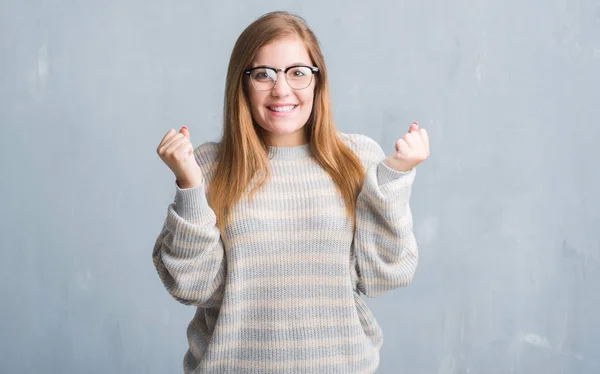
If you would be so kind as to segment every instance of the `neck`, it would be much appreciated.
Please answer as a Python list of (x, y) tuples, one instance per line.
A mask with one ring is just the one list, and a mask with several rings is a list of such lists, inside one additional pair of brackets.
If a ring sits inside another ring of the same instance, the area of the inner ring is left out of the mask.
[(295, 147), (307, 144), (308, 142), (304, 127), (299, 129), (293, 133), (280, 135), (278, 134), (274, 134), (263, 131), (263, 137), (265, 142), (268, 146), (275, 147)]

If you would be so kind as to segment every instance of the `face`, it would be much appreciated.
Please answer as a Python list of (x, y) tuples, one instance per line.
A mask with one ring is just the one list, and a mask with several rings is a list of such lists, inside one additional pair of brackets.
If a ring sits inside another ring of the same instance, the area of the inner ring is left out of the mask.
[[(287, 82), (283, 72), (278, 72), (276, 84), (270, 91), (259, 91), (252, 84), (249, 77), (246, 78), (247, 91), (253, 118), (263, 131), (266, 143), (273, 146), (294, 146), (304, 144), (308, 141), (304, 134), (304, 127), (312, 111), (316, 76), (314, 76), (309, 86), (299, 90), (291, 88)], [(274, 41), (261, 47), (250, 67), (263, 66), (284, 69), (293, 65), (301, 65), (314, 66), (310, 58), (305, 45), (302, 41), (296, 38), (287, 38)]]

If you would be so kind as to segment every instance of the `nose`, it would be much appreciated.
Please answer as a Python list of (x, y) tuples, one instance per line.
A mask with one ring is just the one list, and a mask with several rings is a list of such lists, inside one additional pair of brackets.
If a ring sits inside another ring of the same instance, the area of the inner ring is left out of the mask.
[(281, 71), (280, 70), (277, 74), (277, 79), (273, 88), (271, 91), (271, 95), (278, 97), (284, 97), (289, 95), (290, 94), (291, 88), (287, 82), (285, 75), (286, 74)]

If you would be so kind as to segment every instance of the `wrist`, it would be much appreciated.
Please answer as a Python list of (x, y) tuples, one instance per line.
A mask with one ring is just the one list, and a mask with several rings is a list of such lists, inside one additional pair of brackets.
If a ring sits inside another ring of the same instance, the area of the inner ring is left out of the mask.
[(176, 182), (180, 189), (184, 189), (195, 188), (202, 184), (202, 179), (189, 180), (189, 179), (178, 178), (177, 177)]
[(400, 172), (406, 172), (410, 171), (414, 167), (407, 165), (402, 165), (404, 164), (398, 162), (394, 162), (388, 158), (386, 158), (383, 162), (387, 167), (395, 171)]

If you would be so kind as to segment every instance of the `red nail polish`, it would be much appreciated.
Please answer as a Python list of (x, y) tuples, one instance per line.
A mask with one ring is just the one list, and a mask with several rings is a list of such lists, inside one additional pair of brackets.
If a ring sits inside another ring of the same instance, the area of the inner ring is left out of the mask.
[(187, 131), (187, 127), (186, 126), (182, 126), (182, 129), (186, 129)]
[(417, 122), (413, 122), (413, 124), (418, 126), (418, 123)]

